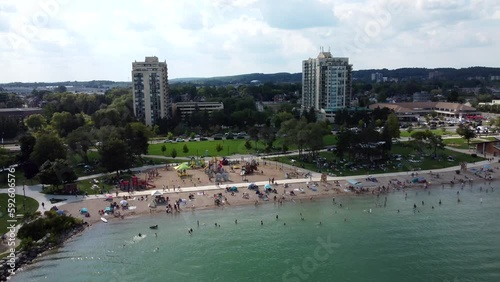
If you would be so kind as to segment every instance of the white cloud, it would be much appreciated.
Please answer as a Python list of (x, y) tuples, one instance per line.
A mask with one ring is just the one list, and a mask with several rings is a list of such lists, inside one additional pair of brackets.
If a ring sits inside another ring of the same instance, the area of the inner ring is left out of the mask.
[(408, 67), (421, 66), (436, 67), (440, 66), (463, 67), (474, 65), (499, 66), (500, 58), (496, 54), (500, 44), (500, 1), (492, 0), (287, 0), (202, 0), (184, 1), (166, 0), (120, 1), (83, 1), (49, 0), (30, 1), (0, 0), (0, 60), (3, 64), (1, 81), (48, 81), (101, 79), (126, 80), (130, 77), (131, 62), (154, 54), (168, 63), (170, 77), (214, 76), (254, 72), (301, 72), (301, 60), (316, 56), (320, 46), (329, 47), (334, 55), (349, 57), (355, 69)]

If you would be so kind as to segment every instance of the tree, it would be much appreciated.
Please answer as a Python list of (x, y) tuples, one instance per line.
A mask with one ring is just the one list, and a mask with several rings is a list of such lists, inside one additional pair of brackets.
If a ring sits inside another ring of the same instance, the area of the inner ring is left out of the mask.
[(430, 133), (430, 135), (428, 137), (429, 147), (433, 150), (433, 154), (436, 155), (437, 153), (437, 149), (444, 149), (445, 146), (441, 136), (440, 136), (429, 131)]
[(318, 123), (309, 123), (306, 127), (306, 131), (308, 136), (306, 145), (311, 149), (313, 156), (316, 156), (317, 152), (322, 148), (324, 144), (323, 141), (323, 137), (326, 133), (326, 130), (322, 124)]
[(29, 160), (30, 156), (33, 151), (34, 147), (36, 143), (36, 138), (32, 135), (30, 133), (19, 138), (20, 148), (20, 153), (19, 158), (20, 162), (24, 162), (28, 160)]
[(57, 112), (52, 115), (51, 124), (52, 128), (58, 133), (60, 137), (64, 137), (74, 130), (86, 124), (83, 115), (79, 114), (73, 115), (68, 112)]
[(47, 134), (43, 134), (37, 138), (36, 144), (33, 148), (33, 152), (31, 153), (30, 157), (39, 167), (47, 161), (54, 161), (57, 159), (66, 159), (66, 149), (61, 140), (57, 137), (53, 135)]
[(165, 144), (164, 143), (161, 147), (161, 151), (163, 155), (164, 155), (167, 149)]
[(216, 148), (216, 150), (218, 153), (223, 150), (223, 145), (219, 143), (217, 143)]
[(184, 144), (183, 149), (183, 153), (187, 154), (189, 152), (189, 148), (188, 148), (187, 144)]
[(37, 175), (41, 183), (53, 185), (57, 187), (62, 184), (71, 182), (75, 181), (78, 177), (74, 171), (69, 165), (66, 160), (57, 159), (53, 161), (47, 161), (40, 167), (40, 171)]
[(143, 154), (147, 154), (148, 150), (149, 143), (149, 139), (152, 134), (151, 130), (145, 125), (139, 122), (133, 122), (125, 126), (124, 135), (125, 140), (131, 149), (134, 156), (139, 156)]
[(100, 163), (102, 167), (106, 169), (107, 172), (112, 172), (117, 171), (130, 168), (133, 162), (133, 158), (132, 151), (127, 143), (121, 139), (117, 139), (113, 138), (113, 139), (104, 140), (98, 150), (100, 157)]
[(171, 157), (175, 159), (177, 156), (177, 151), (175, 148), (171, 150)]
[(37, 131), (41, 129), (46, 126), (46, 122), (47, 124), (45, 117), (40, 114), (34, 114), (25, 119), (25, 123), (26, 125), (30, 130)]
[(265, 142), (266, 146), (266, 151), (270, 152), (269, 151), (273, 148), (272, 147), (274, 140), (275, 142), (276, 136), (274, 131), (272, 127), (266, 126), (262, 128), (261, 128), (260, 132), (259, 132), (261, 140), (262, 140)]
[(387, 128), (390, 136), (392, 138), (399, 138), (400, 136), (400, 129), (399, 122), (397, 117), (394, 113), (390, 113), (388, 117), (386, 123)]
[(244, 145), (248, 152), (252, 147), (252, 146), (249, 140), (246, 140), (245, 144)]
[(66, 86), (62, 85), (60, 85), (56, 87), (55, 92), (62, 93), (66, 92), (67, 90)]
[(249, 128), (248, 133), (250, 137), (250, 139), (254, 141), (257, 148), (257, 143), (259, 140), (259, 131), (257, 127), (256, 127), (253, 126)]
[(68, 134), (66, 138), (66, 142), (71, 151), (81, 156), (84, 163), (89, 164), (88, 154), (87, 156), (88, 151), (93, 145), (95, 140), (94, 136), (89, 128), (85, 126), (86, 127), (81, 127), (75, 130)]
[(476, 132), (472, 129), (469, 128), (465, 126), (461, 126), (456, 130), (457, 134), (458, 134), (467, 141), (468, 148), (470, 145), (470, 140), (476, 137)]

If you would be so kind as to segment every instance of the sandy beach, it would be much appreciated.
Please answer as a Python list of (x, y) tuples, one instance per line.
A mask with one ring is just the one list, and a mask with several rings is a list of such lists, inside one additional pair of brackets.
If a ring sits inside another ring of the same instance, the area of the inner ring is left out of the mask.
[[(231, 170), (227, 166), (229, 181), (217, 185), (212, 177), (211, 181), (202, 169), (192, 169), (188, 170), (189, 177), (179, 177), (178, 173), (171, 168), (162, 168), (157, 170), (158, 176), (149, 180), (155, 187), (148, 190), (137, 191), (133, 192), (119, 191), (118, 196), (114, 190), (112, 201), (93, 195), (84, 198), (79, 201), (59, 206), (68, 214), (85, 220), (91, 224), (101, 222), (99, 211), (109, 207), (111, 202), (119, 203), (124, 198), (133, 209), (119, 209), (113, 214), (102, 216), (109, 220), (124, 220), (142, 215), (156, 214), (160, 216), (167, 217), (171, 215), (166, 213), (166, 203), (160, 203), (154, 208), (149, 207), (153, 197), (151, 193), (157, 190), (173, 205), (174, 201), (181, 200), (179, 207), (181, 212), (192, 211), (210, 208), (225, 208), (241, 205), (257, 205), (269, 203), (282, 204), (291, 201), (313, 201), (318, 198), (329, 198), (351, 196), (367, 193), (371, 194), (388, 193), (410, 189), (421, 189), (441, 187), (449, 188), (472, 182), (477, 183), (489, 181), (474, 173), (471, 169), (474, 165), (479, 171), (486, 163), (470, 164), (468, 170), (462, 170), (458, 175), (455, 169), (448, 168), (432, 171), (392, 173), (379, 176), (328, 177), (327, 181), (322, 181), (319, 173), (313, 173), (311, 178), (303, 176), (308, 172), (299, 168), (277, 165), (271, 162), (260, 163), (257, 173), (246, 176), (246, 181), (240, 174), (241, 170), (238, 166)], [(274, 179), (275, 183), (271, 188), (278, 193), (269, 193), (267, 200), (262, 199), (252, 190), (248, 189), (249, 183), (256, 183), (262, 192), (265, 185)], [(348, 190), (353, 185), (346, 180), (355, 180), (360, 182), (365, 191), (358, 193)], [(490, 166), (492, 180), (497, 180), (499, 175), (498, 166), (493, 163)], [(226, 191), (226, 187), (236, 186), (239, 192), (233, 193)], [(79, 212), (83, 208), (87, 208), (91, 217), (85, 217)], [(220, 197), (223, 205), (217, 207), (214, 201), (216, 197)], [(426, 183), (412, 183), (416, 178), (426, 179)], [(137, 174), (140, 179), (144, 179), (148, 177), (146, 173)], [(288, 179), (284, 178), (286, 174), (293, 176)], [(247, 193), (248, 197), (244, 198), (243, 193)], [(294, 191), (294, 195), (290, 195), (290, 191)], [(167, 188), (163, 189), (164, 184)]]

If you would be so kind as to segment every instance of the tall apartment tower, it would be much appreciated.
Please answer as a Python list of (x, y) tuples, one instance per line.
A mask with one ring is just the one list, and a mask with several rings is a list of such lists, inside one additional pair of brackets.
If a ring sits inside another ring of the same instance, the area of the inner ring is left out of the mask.
[(335, 116), (335, 112), (350, 105), (352, 93), (352, 65), (349, 64), (348, 58), (332, 57), (331, 52), (325, 52), (322, 48), (317, 58), (310, 58), (302, 62), (302, 110), (308, 111), (311, 107), (319, 114), (324, 116), (324, 118), (331, 119)]
[(156, 56), (151, 57), (146, 57), (144, 62), (138, 62), (136, 61), (132, 63), (132, 82), (134, 105), (133, 107), (135, 116), (149, 126), (153, 126), (161, 118), (170, 117), (172, 109), (171, 108), (168, 85), (168, 71), (166, 62), (160, 62)]

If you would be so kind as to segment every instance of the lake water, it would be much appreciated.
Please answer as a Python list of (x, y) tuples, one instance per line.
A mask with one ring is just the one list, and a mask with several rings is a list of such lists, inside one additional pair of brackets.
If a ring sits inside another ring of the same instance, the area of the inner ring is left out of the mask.
[[(332, 203), (332, 199), (287, 203), (282, 207), (271, 204), (189, 212), (173, 216), (162, 214), (95, 225), (81, 236), (69, 242), (61, 249), (41, 259), (13, 277), (11, 281), (104, 281), (108, 282), (141, 281), (500, 281), (500, 188), (494, 191), (467, 186), (462, 190), (457, 186), (452, 188), (424, 190), (409, 190), (406, 201), (403, 191), (387, 194), (387, 206), (383, 207), (385, 196), (363, 196), (337, 197), (337, 203), (342, 202), (342, 208)], [(149, 226), (159, 224), (158, 230), (150, 230)], [(193, 235), (188, 235), (187, 228), (193, 228)], [(461, 201), (457, 203), (457, 190)], [(138, 239), (138, 233), (146, 236)], [(222, 227), (215, 227), (216, 222)]]

